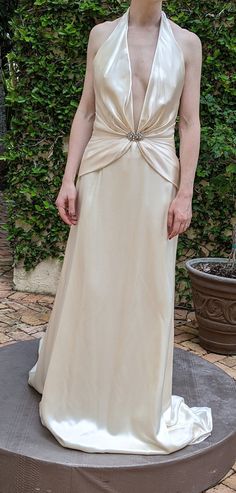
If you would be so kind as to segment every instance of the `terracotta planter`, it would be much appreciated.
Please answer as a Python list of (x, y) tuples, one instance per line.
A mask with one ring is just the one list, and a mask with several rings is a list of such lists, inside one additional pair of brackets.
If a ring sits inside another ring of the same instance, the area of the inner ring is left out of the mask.
[(196, 312), (196, 317), (199, 328), (199, 337), (201, 346), (206, 349), (215, 353), (232, 355), (236, 353), (236, 279), (227, 278), (202, 272), (196, 269), (195, 265), (199, 263), (211, 263), (215, 262), (219, 263), (228, 262), (223, 258), (206, 257), (191, 259), (185, 262), (191, 281), (193, 298), (193, 302)]

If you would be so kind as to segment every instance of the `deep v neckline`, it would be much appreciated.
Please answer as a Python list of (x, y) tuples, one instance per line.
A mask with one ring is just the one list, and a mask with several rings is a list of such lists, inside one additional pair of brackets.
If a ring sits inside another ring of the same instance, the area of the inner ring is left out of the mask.
[(159, 32), (154, 53), (150, 71), (147, 85), (143, 102), (137, 128), (135, 131), (134, 126), (134, 110), (133, 87), (133, 79), (130, 55), (128, 41), (129, 18), (130, 7), (127, 8), (126, 15), (126, 28), (125, 32), (126, 50), (128, 58), (129, 70), (130, 81), (130, 85), (129, 92), (131, 96), (132, 114), (132, 121), (133, 131), (138, 132), (140, 128), (140, 125), (144, 110), (149, 90), (155, 64), (158, 51), (159, 51), (159, 46), (162, 33), (164, 17), (164, 12), (165, 11), (161, 10), (161, 14), (159, 28)]

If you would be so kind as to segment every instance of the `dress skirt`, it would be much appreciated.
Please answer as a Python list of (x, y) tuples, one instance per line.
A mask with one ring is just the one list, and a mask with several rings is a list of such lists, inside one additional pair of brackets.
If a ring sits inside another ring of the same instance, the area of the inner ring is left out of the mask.
[(178, 236), (168, 240), (167, 229), (168, 208), (177, 192), (177, 188), (149, 165), (141, 155), (136, 142), (132, 142), (130, 149), (116, 161), (98, 170), (80, 176), (77, 180), (79, 218), (76, 225), (71, 226), (55, 300), (47, 330), (40, 342), (38, 360), (29, 373), (29, 384), (42, 394), (39, 411), (42, 424), (48, 428), (62, 446), (89, 452), (105, 452), (143, 454), (168, 454), (191, 443), (198, 443), (210, 435), (212, 426), (210, 408), (189, 408), (182, 397), (172, 395), (172, 380), (174, 333), (174, 306), (176, 253)]

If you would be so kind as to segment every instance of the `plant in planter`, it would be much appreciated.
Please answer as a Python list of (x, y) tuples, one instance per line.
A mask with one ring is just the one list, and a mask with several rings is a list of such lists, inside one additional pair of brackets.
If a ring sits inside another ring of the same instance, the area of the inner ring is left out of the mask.
[(185, 263), (190, 279), (191, 283), (194, 307), (196, 311), (196, 317), (199, 329), (199, 338), (201, 346), (212, 352), (231, 355), (236, 353), (236, 224), (233, 229), (232, 242), (232, 249), (228, 258), (207, 257), (203, 258), (196, 258), (188, 260)]

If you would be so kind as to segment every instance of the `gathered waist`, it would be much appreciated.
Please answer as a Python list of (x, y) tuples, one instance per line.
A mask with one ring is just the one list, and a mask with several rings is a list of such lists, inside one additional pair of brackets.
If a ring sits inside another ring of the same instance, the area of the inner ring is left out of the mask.
[(99, 169), (109, 165), (115, 162), (119, 163), (119, 158), (128, 152), (131, 146), (136, 146), (140, 153), (147, 163), (168, 180), (178, 187), (179, 183), (179, 160), (175, 151), (175, 143), (173, 129), (169, 126), (164, 126), (156, 128), (143, 128), (136, 132), (125, 125), (119, 127), (114, 124), (112, 129), (104, 122), (98, 126), (96, 122), (90, 139), (85, 149), (81, 162), (79, 170), (79, 176)]
[(145, 143), (145, 140), (156, 142), (164, 141), (162, 143), (174, 144), (174, 130), (173, 126), (162, 128), (146, 128), (135, 131), (132, 129), (124, 127), (110, 127), (106, 124), (99, 122), (95, 121), (90, 141), (91, 140), (109, 139), (114, 140), (125, 139), (131, 142)]

